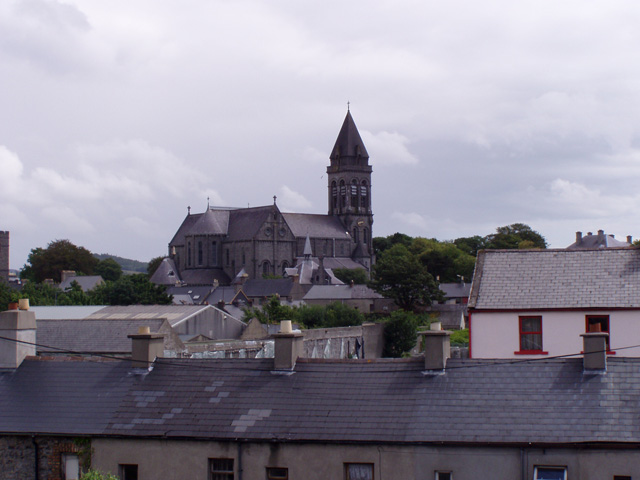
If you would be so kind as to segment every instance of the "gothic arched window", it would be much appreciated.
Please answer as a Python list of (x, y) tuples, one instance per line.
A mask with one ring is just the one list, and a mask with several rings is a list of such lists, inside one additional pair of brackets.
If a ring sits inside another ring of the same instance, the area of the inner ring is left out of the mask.
[(344, 208), (346, 205), (346, 186), (344, 180), (340, 180), (340, 208)]
[(367, 208), (368, 206), (368, 186), (366, 181), (362, 181), (362, 183), (360, 187), (360, 197), (361, 207), (363, 208)]
[(358, 231), (357, 227), (354, 227), (353, 232), (353, 239), (354, 243), (358, 243), (359, 240), (358, 235)]
[(358, 206), (358, 184), (357, 180), (353, 179), (350, 186), (351, 204), (352, 207), (357, 208)]
[(197, 262), (198, 266), (201, 266), (203, 263), (203, 243), (202, 241), (198, 241), (197, 248), (198, 261)]
[(363, 230), (363, 243), (367, 245), (368, 245), (369, 241), (369, 232), (368, 228), (365, 227)]
[(271, 273), (271, 269), (270, 262), (268, 261), (264, 261), (262, 265), (262, 269), (263, 275), (270, 275)]
[(331, 185), (331, 209), (333, 210), (337, 208), (338, 202), (338, 192), (337, 185), (335, 181), (333, 181)]
[(188, 266), (191, 266), (192, 262), (192, 253), (191, 244), (189, 241), (187, 244), (187, 258)]

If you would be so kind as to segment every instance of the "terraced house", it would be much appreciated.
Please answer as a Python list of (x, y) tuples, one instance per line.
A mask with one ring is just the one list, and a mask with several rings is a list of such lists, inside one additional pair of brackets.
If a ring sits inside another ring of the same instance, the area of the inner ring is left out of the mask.
[(300, 358), (302, 335), (294, 331), (277, 336), (274, 359), (183, 360), (158, 358), (163, 336), (155, 333), (131, 334), (133, 361), (42, 359), (31, 357), (30, 345), (36, 334), (32, 312), (16, 311), (0, 313), (0, 477), (18, 479), (71, 479), (88, 466), (119, 475), (124, 480), (168, 479), (236, 480), (293, 479), (393, 480), (398, 479), (475, 480), (482, 477), (498, 480), (599, 479), (626, 480), (640, 472), (640, 359), (607, 357), (604, 348), (608, 333), (598, 332), (582, 334), (584, 358), (546, 359), (525, 362), (448, 359), (448, 331), (426, 332), (426, 354), (420, 358), (376, 361), (325, 361)]

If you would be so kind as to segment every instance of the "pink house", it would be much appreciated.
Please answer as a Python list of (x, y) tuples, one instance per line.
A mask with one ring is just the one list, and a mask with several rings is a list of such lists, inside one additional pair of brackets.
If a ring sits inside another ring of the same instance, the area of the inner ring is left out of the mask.
[(579, 355), (582, 351), (581, 333), (588, 331), (600, 331), (608, 333), (607, 345), (608, 353), (617, 357), (640, 357), (640, 249), (628, 248), (604, 248), (588, 250), (487, 250), (479, 252), (469, 300), (470, 354), (471, 358), (533, 358), (563, 355)]

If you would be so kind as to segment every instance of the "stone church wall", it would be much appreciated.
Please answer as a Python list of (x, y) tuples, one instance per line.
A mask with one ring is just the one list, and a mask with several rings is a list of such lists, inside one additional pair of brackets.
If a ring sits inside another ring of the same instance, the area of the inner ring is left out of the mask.
[(8, 281), (9, 277), (9, 233), (8, 231), (0, 231), (0, 281)]

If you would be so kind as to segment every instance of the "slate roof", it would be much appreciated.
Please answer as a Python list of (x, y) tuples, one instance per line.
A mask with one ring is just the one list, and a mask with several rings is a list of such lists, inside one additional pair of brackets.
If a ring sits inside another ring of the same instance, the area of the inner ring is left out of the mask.
[(353, 119), (349, 111), (348, 111), (330, 156), (332, 160), (336, 158), (347, 156), (355, 156), (359, 155), (364, 158), (369, 158), (369, 156)]
[(99, 275), (95, 276), (77, 276), (69, 277), (59, 284), (59, 288), (64, 291), (71, 288), (73, 282), (77, 282), (83, 291), (86, 292), (93, 289), (104, 282), (103, 278)]
[(640, 308), (640, 248), (608, 248), (589, 250), (487, 250), (479, 252), (468, 306), (477, 309), (508, 309), (515, 310), (587, 308)]
[(226, 239), (231, 241), (244, 240), (250, 240), (255, 237), (268, 218), (273, 211), (278, 211), (276, 205), (265, 206), (234, 210), (230, 212), (228, 235)]
[(190, 285), (188, 286), (172, 286), (167, 288), (167, 294), (173, 296), (173, 304), (193, 304), (200, 305), (204, 303), (209, 295), (213, 290), (213, 286), (194, 286)]
[[(126, 336), (138, 333), (138, 327), (149, 326), (152, 332), (157, 332), (166, 320), (161, 319), (138, 318), (134, 319), (108, 320), (103, 319), (55, 320), (43, 320), (37, 321), (37, 334), (38, 352), (58, 352), (62, 349), (70, 352), (87, 353), (131, 353), (131, 340)], [(57, 348), (47, 348), (43, 346), (52, 347)]]
[(345, 227), (341, 222), (338, 217), (329, 215), (292, 213), (282, 213), (282, 215), (295, 237), (327, 238), (344, 239), (351, 239), (350, 235), (345, 231)]
[(159, 285), (175, 285), (181, 282), (178, 270), (173, 259), (169, 258), (164, 258), (154, 273), (150, 278), (150, 282)]
[(335, 300), (358, 299), (366, 299), (383, 298), (381, 295), (364, 285), (355, 285), (352, 287), (348, 285), (313, 285), (308, 292), (303, 298), (303, 300)]
[(26, 359), (17, 371), (3, 371), (0, 375), (0, 433), (53, 433), (76, 434), (99, 434), (103, 432), (133, 380), (131, 374), (130, 362), (99, 362)]
[(590, 232), (584, 236), (577, 237), (576, 242), (568, 246), (567, 249), (584, 249), (601, 248), (624, 247), (630, 248), (631, 244), (625, 241), (616, 240), (612, 234), (605, 234), (603, 230), (599, 230), (595, 236)]
[(17, 371), (0, 373), (0, 432), (87, 433), (139, 437), (272, 441), (324, 441), (328, 442), (545, 444), (640, 442), (640, 359), (611, 358), (606, 375), (584, 375), (581, 359), (548, 359), (531, 362), (519, 362), (449, 359), (445, 375), (424, 375), (422, 360), (364, 361), (299, 360), (292, 375), (273, 374), (271, 359), (160, 359), (147, 375), (131, 375), (127, 362), (94, 363), (86, 362), (46, 362), (27, 359)]
[(227, 235), (229, 224), (230, 210), (226, 209), (214, 209), (208, 208), (197, 220), (189, 230), (189, 235)]
[(455, 283), (440, 283), (439, 288), (444, 294), (445, 298), (468, 298), (470, 294), (471, 288), (471, 283), (453, 282)]
[(250, 298), (267, 297), (278, 294), (282, 297), (289, 297), (293, 284), (292, 280), (288, 278), (283, 279), (250, 279), (246, 281), (242, 287), (243, 292)]
[(193, 226), (202, 215), (202, 214), (189, 214), (185, 218), (172, 239), (169, 243), (170, 246), (180, 246), (185, 244), (185, 237)]
[(181, 272), (183, 283), (190, 285), (211, 285), (216, 279), (221, 284), (229, 283), (229, 276), (220, 268), (210, 268), (206, 269), (200, 268), (194, 268), (190, 269), (186, 269)]

